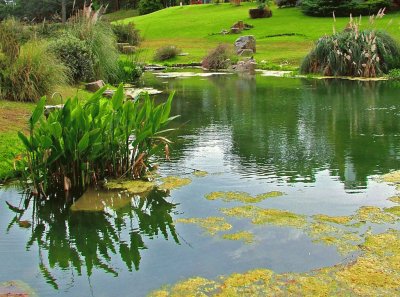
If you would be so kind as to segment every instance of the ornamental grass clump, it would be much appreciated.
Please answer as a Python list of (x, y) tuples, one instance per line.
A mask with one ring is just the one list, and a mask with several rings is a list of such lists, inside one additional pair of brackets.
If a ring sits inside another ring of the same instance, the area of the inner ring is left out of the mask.
[[(350, 21), (345, 30), (334, 34), (330, 36), (325, 36), (319, 39), (316, 44), (314, 49), (306, 56), (300, 68), (300, 72), (304, 74), (312, 73), (327, 76), (338, 76), (375, 77), (388, 73), (391, 69), (400, 67), (400, 48), (397, 42), (385, 32), (373, 29), (359, 30), (359, 22), (355, 22), (350, 16)], [(383, 17), (383, 10), (377, 16), (378, 17)]]
[(78, 194), (82, 193), (88, 186), (106, 178), (141, 178), (151, 166), (150, 159), (161, 147), (168, 155), (168, 139), (162, 136), (172, 129), (165, 129), (169, 122), (176, 117), (169, 117), (173, 94), (166, 102), (156, 105), (148, 95), (138, 98), (134, 101), (126, 99), (123, 92), (123, 86), (121, 83), (111, 100), (102, 98), (105, 88), (100, 89), (84, 104), (78, 98), (68, 99), (63, 107), (52, 112), (46, 118), (44, 114), (45, 96), (39, 101), (29, 121), (29, 136), (24, 135), (21, 131), (18, 135), (24, 145), (26, 152), (16, 163), (16, 168), (24, 168), (22, 174), (34, 193), (45, 196), (49, 189), (60, 190), (70, 190)]

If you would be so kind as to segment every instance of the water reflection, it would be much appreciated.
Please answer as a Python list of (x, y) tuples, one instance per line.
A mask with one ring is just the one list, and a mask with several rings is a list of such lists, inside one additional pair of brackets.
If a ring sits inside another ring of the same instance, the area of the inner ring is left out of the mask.
[[(259, 178), (275, 178), (290, 182), (301, 182), (314, 183), (316, 174), (322, 170), (328, 169), (332, 176), (338, 176), (348, 190), (365, 188), (370, 175), (385, 173), (400, 166), (400, 161), (397, 157), (400, 150), (400, 126), (397, 93), (399, 87), (389, 82), (357, 82), (341, 80), (320, 80), (269, 78), (257, 76), (250, 79), (238, 79), (232, 76), (218, 76), (204, 79), (194, 78), (168, 80), (165, 88), (177, 90), (177, 94), (174, 102), (173, 113), (182, 115), (178, 125), (184, 125), (179, 133), (187, 136), (182, 139), (178, 139), (173, 152), (178, 164), (183, 158), (193, 159), (193, 147), (200, 145), (206, 149), (205, 143), (212, 145), (216, 139), (222, 144), (225, 155), (232, 163), (233, 169), (244, 177)], [(164, 84), (152, 78), (154, 83), (162, 88)]]
[(167, 240), (171, 239), (179, 245), (179, 241), (171, 215), (175, 211), (176, 204), (170, 203), (165, 199), (168, 195), (165, 191), (154, 190), (144, 199), (138, 196), (129, 198), (131, 202), (116, 210), (109, 206), (101, 211), (71, 211), (72, 200), (58, 198), (47, 200), (34, 199), (28, 196), (24, 196), (18, 206), (7, 203), (10, 210), (14, 212), (15, 216), (8, 226), (8, 230), (17, 226), (22, 217), (28, 217), (32, 219), (31, 234), (26, 246), (27, 250), (38, 249), (38, 258), (40, 271), (49, 284), (58, 289), (57, 279), (52, 275), (55, 268), (71, 272), (72, 277), (76, 272), (79, 276), (86, 273), (89, 278), (95, 270), (102, 270), (117, 277), (120, 267), (114, 267), (115, 260), (121, 260), (130, 271), (139, 269), (141, 258), (140, 251), (147, 248), (143, 237), (153, 238), (161, 235)]

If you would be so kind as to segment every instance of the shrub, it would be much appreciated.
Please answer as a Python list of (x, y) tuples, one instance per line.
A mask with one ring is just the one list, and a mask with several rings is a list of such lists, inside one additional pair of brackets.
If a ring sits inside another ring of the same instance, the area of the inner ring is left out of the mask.
[(48, 49), (47, 44), (42, 41), (29, 42), (22, 46), (19, 55), (11, 65), (8, 65), (8, 69), (3, 72), (3, 78), (2, 91), (6, 99), (17, 101), (36, 101), (42, 96), (51, 92), (55, 86), (65, 84), (68, 79), (68, 70)]
[(202, 67), (211, 70), (227, 69), (231, 64), (230, 60), (229, 60), (231, 53), (228, 46), (229, 45), (221, 44), (214, 49), (210, 51), (208, 55), (203, 59), (202, 63)]
[(293, 7), (297, 5), (298, 1), (296, 0), (276, 0), (274, 1), (276, 5), (280, 8), (285, 7)]
[(105, 178), (116, 177), (139, 178), (143, 176), (150, 165), (149, 158), (154, 155), (158, 148), (164, 148), (169, 141), (162, 135), (169, 130), (164, 129), (174, 117), (169, 117), (173, 95), (166, 102), (158, 105), (147, 95), (134, 101), (125, 99), (121, 84), (111, 100), (100, 98), (106, 88), (99, 89), (84, 105), (78, 98), (68, 99), (62, 108), (54, 111), (46, 118), (44, 114), (45, 96), (39, 101), (29, 121), (30, 133), (28, 137), (19, 131), (18, 135), (24, 145), (26, 152), (26, 158), (20, 161), (22, 168), (30, 168), (24, 173), (27, 183), (31, 180), (34, 192), (45, 195), (50, 186), (55, 187), (59, 190), (63, 189), (76, 191), (81, 193), (87, 186)]
[(52, 51), (59, 59), (63, 64), (69, 68), (71, 76), (72, 81), (76, 83), (80, 81), (86, 81), (91, 80), (95, 77), (94, 70), (94, 63), (93, 54), (90, 48), (86, 42), (70, 34), (63, 34), (60, 38), (51, 42), (50, 47)]
[(136, 62), (138, 61), (133, 60), (132, 56), (129, 56), (125, 59), (120, 59), (118, 62), (118, 70), (119, 68), (118, 78), (120, 82), (131, 82), (138, 78), (142, 75), (142, 70), (141, 66)]
[(126, 24), (120, 23), (112, 25), (112, 27), (113, 31), (116, 36), (119, 43), (128, 43), (132, 45), (139, 45), (140, 41), (140, 35), (139, 30), (135, 29), (134, 23), (132, 22), (131, 22)]
[(388, 74), (389, 79), (398, 80), (400, 80), (400, 69), (396, 68), (395, 69), (391, 69)]
[(249, 14), (252, 19), (259, 18), (267, 18), (272, 17), (272, 12), (270, 8), (268, 7), (263, 7), (265, 8), (261, 8), (249, 9)]
[(300, 73), (316, 73), (331, 76), (349, 76), (372, 77), (378, 76), (388, 72), (391, 69), (400, 67), (400, 49), (398, 43), (386, 33), (381, 31), (369, 30), (358, 31), (358, 26), (354, 25), (344, 31), (333, 35), (320, 38), (317, 42), (314, 49), (310, 52), (304, 60), (300, 68)]
[(138, 8), (140, 16), (141, 15), (148, 14), (162, 9), (164, 8), (160, 0), (140, 0)]
[(163, 61), (176, 57), (180, 52), (181, 54), (181, 50), (177, 48), (178, 47), (171, 45), (167, 45), (169, 46), (165, 46), (158, 49), (157, 50), (153, 58), (156, 61)]
[(336, 16), (348, 16), (349, 14), (358, 15), (370, 15), (374, 14), (383, 8), (388, 8), (392, 5), (390, 0), (339, 0), (335, 1), (329, 0), (302, 0), (301, 8), (304, 14), (314, 16), (332, 16), (333, 11)]

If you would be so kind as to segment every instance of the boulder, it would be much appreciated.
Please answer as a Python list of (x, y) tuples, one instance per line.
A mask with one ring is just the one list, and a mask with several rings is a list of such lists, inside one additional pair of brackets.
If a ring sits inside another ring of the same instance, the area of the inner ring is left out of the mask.
[(243, 49), (239, 55), (241, 56), (248, 57), (254, 56), (253, 55), (254, 53), (252, 49), (244, 49), (244, 51)]
[(237, 39), (236, 39), (235, 43), (234, 43), (237, 54), (241, 54), (243, 51), (244, 50), (249, 49), (253, 51), (253, 53), (256, 53), (256, 40), (254, 36), (252, 35), (248, 35), (246, 36), (242, 36)]
[(235, 67), (234, 66), (235, 71), (242, 73), (246, 73), (255, 74), (255, 71), (257, 63), (252, 59), (250, 59), (246, 61), (239, 61)]
[(100, 89), (105, 86), (105, 84), (103, 80), (99, 80), (94, 82), (88, 83), (87, 83), (85, 87), (86, 89), (87, 90), (91, 92), (95, 92), (99, 90)]
[(45, 105), (44, 110), (44, 114), (47, 118), (48, 116), (51, 112), (52, 112), (56, 110), (59, 110), (63, 108), (65, 106), (62, 104), (58, 105)]
[(127, 45), (125, 46), (123, 46), (122, 51), (122, 53), (127, 54), (131, 54), (136, 52), (136, 48), (135, 46)]
[(242, 30), (238, 28), (233, 27), (230, 29), (230, 33), (233, 34), (237, 34), (241, 33)]

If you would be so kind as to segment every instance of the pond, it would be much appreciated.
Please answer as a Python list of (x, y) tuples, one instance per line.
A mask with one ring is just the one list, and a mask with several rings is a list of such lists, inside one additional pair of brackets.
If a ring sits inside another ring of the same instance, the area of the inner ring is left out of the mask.
[[(0, 281), (21, 280), (31, 286), (39, 296), (144, 296), (169, 284), (195, 277), (218, 281), (221, 275), (244, 272), (258, 268), (267, 269), (277, 273), (307, 273), (316, 269), (352, 262), (363, 253), (358, 248), (367, 234), (374, 234), (391, 229), (400, 230), (399, 214), (383, 211), (397, 205), (387, 199), (397, 194), (395, 187), (379, 180), (378, 176), (400, 168), (400, 107), (398, 100), (400, 85), (392, 82), (358, 82), (342, 80), (320, 80), (276, 77), (223, 75), (169, 78), (146, 72), (142, 85), (164, 91), (158, 98), (165, 98), (173, 89), (175, 93), (172, 114), (182, 115), (173, 124), (180, 129), (172, 134), (171, 159), (168, 163), (159, 157), (161, 176), (175, 176), (187, 179), (186, 185), (168, 190), (154, 189), (144, 197), (129, 196), (125, 193), (103, 193), (99, 211), (80, 211), (71, 197), (42, 201), (28, 200), (17, 188), (0, 189)], [(93, 199), (97, 194), (89, 191), (84, 198)], [(19, 224), (17, 220), (29, 222)]]

